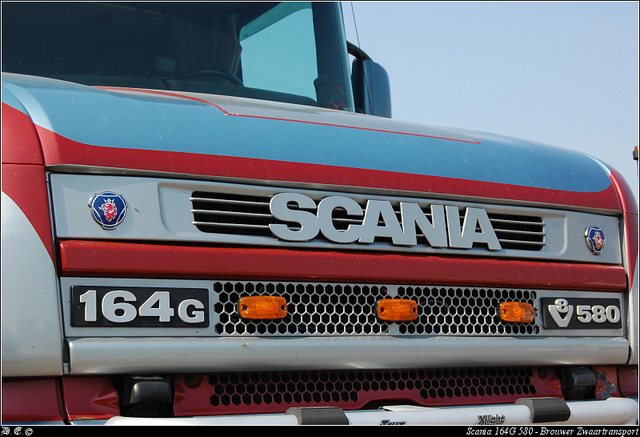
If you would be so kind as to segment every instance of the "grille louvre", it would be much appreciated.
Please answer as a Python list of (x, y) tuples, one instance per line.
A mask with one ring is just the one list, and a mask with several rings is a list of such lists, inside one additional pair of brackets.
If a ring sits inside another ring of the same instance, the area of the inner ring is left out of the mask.
[(200, 231), (210, 233), (270, 236), (269, 224), (274, 221), (269, 209), (269, 198), (210, 192), (194, 192), (190, 198), (193, 206), (191, 212), (194, 218), (193, 223)]
[[(190, 198), (192, 204), (193, 224), (199, 230), (206, 233), (259, 236), (275, 238), (269, 229), (269, 223), (283, 223), (273, 217), (270, 212), (269, 205), (270, 197), (266, 195), (262, 196), (201, 191), (195, 191)], [(545, 227), (544, 220), (539, 217), (496, 213), (488, 212), (489, 218), (500, 243), (503, 249), (513, 249), (529, 251), (541, 251), (545, 246)], [(338, 208), (334, 213), (333, 219), (336, 229), (343, 230), (350, 224), (357, 225), (362, 224), (362, 217), (350, 217)], [(400, 222), (399, 202), (392, 202), (397, 216)], [(417, 235), (420, 240), (424, 241), (424, 236), (417, 228)], [(462, 207), (460, 220), (462, 224), (465, 211)], [(431, 222), (432, 218), (429, 212), (424, 213)], [(295, 230), (294, 224), (288, 223), (291, 228)], [(422, 206), (424, 211), (429, 211), (428, 207)], [(322, 238), (321, 234), (316, 238)], [(365, 205), (361, 204), (363, 210)]]

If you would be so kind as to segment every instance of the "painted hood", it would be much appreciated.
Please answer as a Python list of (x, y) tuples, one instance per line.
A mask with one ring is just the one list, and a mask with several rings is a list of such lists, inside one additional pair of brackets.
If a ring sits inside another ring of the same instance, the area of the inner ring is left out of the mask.
[(432, 127), (358, 114), (296, 105), (223, 96), (176, 92), (89, 87), (57, 80), (3, 73), (2, 104), (31, 117), (42, 145), (44, 164), (52, 168), (69, 165), (129, 169), (186, 175), (310, 183), (416, 191), (441, 195), (455, 195), (619, 209), (608, 167), (588, 155), (547, 145), (483, 133)]

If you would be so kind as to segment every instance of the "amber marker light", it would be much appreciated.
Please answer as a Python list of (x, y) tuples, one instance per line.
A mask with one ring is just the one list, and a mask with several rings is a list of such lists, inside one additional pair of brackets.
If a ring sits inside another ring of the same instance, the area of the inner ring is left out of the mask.
[(527, 323), (533, 322), (535, 318), (534, 308), (531, 304), (518, 302), (502, 302), (500, 305), (500, 316), (502, 320), (506, 322)]
[(417, 302), (409, 299), (383, 299), (377, 301), (377, 315), (380, 320), (395, 322), (404, 321), (411, 321), (417, 319), (418, 315), (417, 308)]
[(238, 306), (238, 310), (242, 319), (259, 320), (265, 320), (282, 319), (287, 315), (286, 304), (286, 299), (282, 297), (270, 296), (253, 296), (249, 297), (244, 297), (239, 300)]

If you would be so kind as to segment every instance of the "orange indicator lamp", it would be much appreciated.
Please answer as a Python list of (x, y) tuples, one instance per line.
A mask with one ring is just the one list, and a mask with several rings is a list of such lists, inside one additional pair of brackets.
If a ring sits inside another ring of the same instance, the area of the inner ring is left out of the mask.
[(533, 322), (535, 318), (534, 308), (531, 304), (518, 302), (502, 302), (500, 305), (500, 316), (502, 320), (506, 322), (527, 323)]
[(253, 296), (249, 297), (244, 297), (239, 300), (238, 307), (240, 315), (243, 319), (258, 320), (264, 320), (283, 319), (287, 314), (286, 304), (286, 299), (282, 297), (272, 296)]
[(377, 301), (377, 315), (380, 320), (395, 322), (404, 321), (411, 321), (416, 320), (418, 316), (417, 305), (416, 301), (408, 299), (382, 299)]

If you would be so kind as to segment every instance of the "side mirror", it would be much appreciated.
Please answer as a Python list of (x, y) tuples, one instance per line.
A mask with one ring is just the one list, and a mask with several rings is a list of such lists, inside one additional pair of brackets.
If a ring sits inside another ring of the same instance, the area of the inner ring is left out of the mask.
[(391, 98), (389, 78), (387, 72), (383, 67), (372, 60), (362, 51), (349, 43), (349, 53), (355, 56), (352, 65), (352, 84), (354, 95), (354, 99), (357, 110), (364, 113), (384, 117), (391, 118)]

